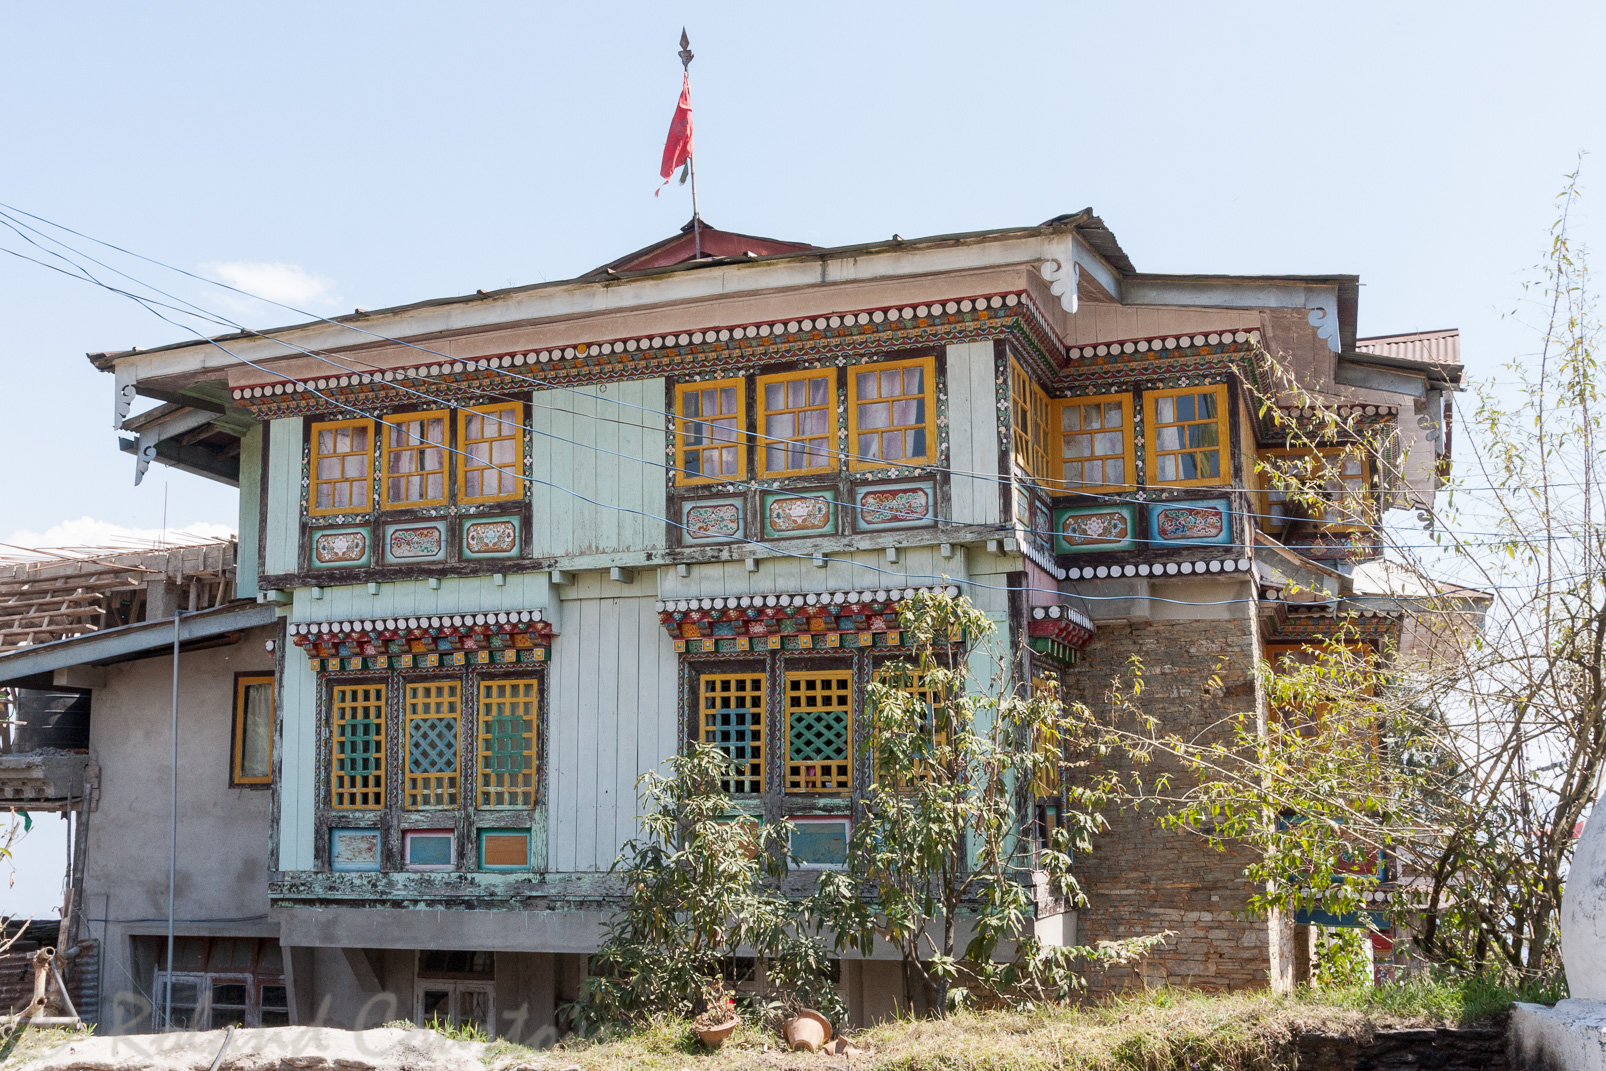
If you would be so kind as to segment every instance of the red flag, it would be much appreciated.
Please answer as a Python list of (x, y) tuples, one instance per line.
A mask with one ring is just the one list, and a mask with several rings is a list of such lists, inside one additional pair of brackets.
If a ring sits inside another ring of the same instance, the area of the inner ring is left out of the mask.
[(683, 76), (683, 88), (671, 122), (663, 153), (660, 175), (664, 180), (666, 186), (675, 169), (690, 160), (693, 149), (693, 129), (689, 90), (689, 73)]

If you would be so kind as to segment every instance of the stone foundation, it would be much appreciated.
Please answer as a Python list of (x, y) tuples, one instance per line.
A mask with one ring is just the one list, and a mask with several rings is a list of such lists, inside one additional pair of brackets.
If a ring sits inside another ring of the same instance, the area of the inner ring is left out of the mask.
[[(1246, 853), (1214, 850), (1199, 834), (1161, 829), (1155, 814), (1110, 809), (1108, 831), (1095, 838), (1092, 853), (1077, 858), (1075, 872), (1090, 903), (1079, 915), (1079, 944), (1171, 931), (1176, 935), (1140, 966), (1099, 972), (1089, 981), (1095, 990), (1147, 983), (1231, 990), (1266, 986), (1271, 965), (1267, 920), (1246, 914), (1251, 887), (1243, 876)], [(1103, 712), (1111, 680), (1126, 674), (1129, 657), (1138, 655), (1144, 666), (1143, 708), (1167, 731), (1188, 738), (1222, 731), (1232, 714), (1257, 707), (1253, 668), (1260, 651), (1255, 619), (1247, 614), (1240, 618), (1127, 624), (1099, 623), (1098, 634), (1066, 681), (1067, 695)], [(1173, 786), (1181, 783), (1180, 765), (1158, 756), (1141, 771), (1149, 781), (1165, 770), (1174, 773)]]

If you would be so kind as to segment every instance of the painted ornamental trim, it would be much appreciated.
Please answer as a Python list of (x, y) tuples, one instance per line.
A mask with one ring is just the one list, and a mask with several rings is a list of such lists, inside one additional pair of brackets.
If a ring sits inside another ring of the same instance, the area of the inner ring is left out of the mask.
[(1058, 375), (1065, 352), (1040, 310), (1026, 292), (1009, 292), (956, 300), (827, 314), (796, 320), (736, 325), (668, 335), (609, 339), (538, 350), (515, 351), (464, 360), (440, 359), (436, 362), (370, 372), (353, 370), (334, 375), (232, 388), (232, 398), (262, 420), (328, 410), (331, 399), (373, 409), (420, 400), (411, 391), (440, 386), (450, 389), (433, 397), (471, 396), (509, 388), (501, 369), (526, 368), (545, 379), (529, 385), (533, 389), (663, 375), (703, 377), (776, 359), (823, 360), (889, 349), (953, 343), (1013, 335), (1046, 378)]
[[(672, 637), (677, 653), (721, 653), (747, 651), (887, 647), (899, 647), (907, 641), (899, 622), (903, 604), (921, 594), (939, 590), (934, 587), (732, 596), (659, 601), (656, 605), (661, 623)], [(959, 595), (959, 587), (950, 585), (943, 589), (951, 598)]]
[(291, 643), (306, 650), (314, 671), (420, 669), (470, 665), (524, 665), (546, 662), (554, 630), (540, 610), (517, 611), (327, 622), (291, 622), (288, 627)]

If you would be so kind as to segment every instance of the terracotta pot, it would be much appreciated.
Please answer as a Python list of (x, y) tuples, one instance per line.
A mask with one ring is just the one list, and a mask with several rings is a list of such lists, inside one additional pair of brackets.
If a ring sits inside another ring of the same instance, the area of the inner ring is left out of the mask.
[(786, 1021), (783, 1025), (783, 1035), (791, 1049), (815, 1052), (832, 1039), (833, 1033), (830, 1022), (818, 1012), (808, 1009), (802, 1009), (797, 1016)]
[(706, 1028), (693, 1026), (693, 1030), (699, 1040), (703, 1045), (712, 1049), (719, 1049), (741, 1023), (739, 1017), (734, 1017), (727, 1022)]

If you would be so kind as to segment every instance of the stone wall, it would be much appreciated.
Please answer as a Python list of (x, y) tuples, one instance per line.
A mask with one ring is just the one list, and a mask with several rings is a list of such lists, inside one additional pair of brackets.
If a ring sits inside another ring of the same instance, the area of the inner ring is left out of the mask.
[[(1161, 829), (1154, 814), (1112, 808), (1106, 815), (1110, 829), (1095, 839), (1092, 853), (1076, 860), (1075, 873), (1091, 904), (1079, 913), (1079, 944), (1172, 931), (1165, 948), (1135, 968), (1113, 968), (1090, 979), (1094, 990), (1137, 984), (1140, 980), (1211, 989), (1240, 989), (1267, 985), (1269, 966), (1268, 922), (1247, 915), (1246, 905), (1251, 889), (1243, 874), (1246, 858), (1242, 853), (1216, 851), (1197, 834)], [(1142, 659), (1144, 672), (1143, 707), (1166, 730), (1188, 738), (1225, 731), (1226, 719), (1236, 712), (1255, 709), (1254, 660), (1259, 656), (1255, 619), (1246, 612), (1240, 617), (1127, 624), (1100, 622), (1098, 634), (1067, 679), (1067, 696), (1104, 713), (1110, 681), (1125, 673), (1131, 655)], [(1179, 764), (1157, 757), (1142, 770), (1149, 780), (1164, 770), (1180, 773)]]
[(1312, 1032), (1300, 1035), (1296, 1042), (1296, 1068), (1300, 1071), (1384, 1071), (1431, 1068), (1437, 1071), (1505, 1071), (1508, 1067), (1506, 1029), (1504, 1023), (1459, 1028), (1375, 1030), (1368, 1041)]

